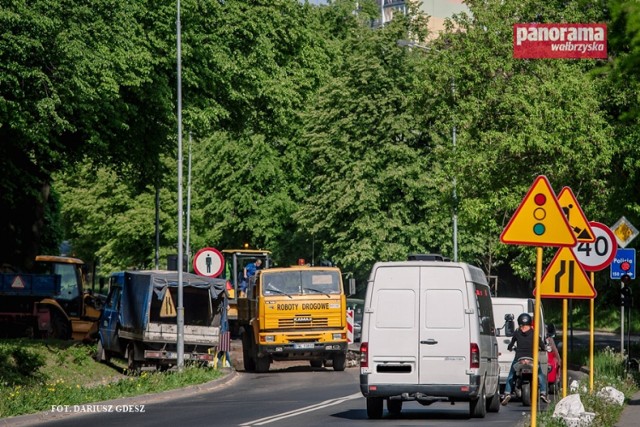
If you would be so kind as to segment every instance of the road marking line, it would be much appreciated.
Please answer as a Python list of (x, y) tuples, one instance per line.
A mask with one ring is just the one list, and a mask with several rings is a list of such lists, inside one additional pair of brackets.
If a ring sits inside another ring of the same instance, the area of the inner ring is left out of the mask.
[(241, 427), (259, 426), (302, 414), (314, 411), (320, 409), (339, 404), (344, 402), (362, 397), (362, 393), (358, 392), (351, 395), (332, 399), (316, 404), (290, 411), (255, 420), (238, 425)]

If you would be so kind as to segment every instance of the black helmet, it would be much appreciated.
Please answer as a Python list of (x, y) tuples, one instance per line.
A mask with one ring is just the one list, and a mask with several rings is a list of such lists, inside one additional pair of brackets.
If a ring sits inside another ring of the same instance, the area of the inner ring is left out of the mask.
[(531, 326), (532, 322), (532, 317), (527, 313), (523, 313), (518, 317), (517, 321), (519, 326), (523, 326), (526, 325)]

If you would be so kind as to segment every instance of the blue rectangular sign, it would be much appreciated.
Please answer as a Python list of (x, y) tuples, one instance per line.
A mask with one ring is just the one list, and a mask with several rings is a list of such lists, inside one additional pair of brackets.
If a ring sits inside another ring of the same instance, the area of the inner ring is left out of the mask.
[(615, 257), (610, 265), (610, 279), (620, 279), (622, 275), (627, 274), (629, 275), (631, 279), (635, 279), (636, 249), (632, 248), (618, 248)]

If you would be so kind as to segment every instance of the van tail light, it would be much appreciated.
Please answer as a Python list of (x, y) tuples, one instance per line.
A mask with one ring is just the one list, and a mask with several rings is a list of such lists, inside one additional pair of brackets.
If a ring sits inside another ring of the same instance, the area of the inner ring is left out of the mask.
[(363, 368), (368, 368), (368, 342), (362, 342), (360, 346), (360, 367)]
[(226, 289), (229, 290), (233, 290), (233, 287), (230, 281), (226, 281)]
[(470, 368), (479, 368), (480, 366), (480, 354), (478, 345), (475, 343), (471, 343), (470, 346)]

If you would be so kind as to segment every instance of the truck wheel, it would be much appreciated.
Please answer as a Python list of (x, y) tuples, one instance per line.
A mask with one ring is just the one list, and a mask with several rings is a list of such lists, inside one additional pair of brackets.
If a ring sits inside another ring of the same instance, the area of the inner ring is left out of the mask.
[(335, 355), (333, 358), (333, 369), (336, 371), (344, 371), (346, 366), (346, 354), (342, 353), (341, 354)]
[(366, 403), (367, 405), (367, 415), (369, 419), (381, 419), (383, 414), (383, 399), (379, 397), (367, 397)]
[(51, 338), (63, 340), (67, 340), (71, 338), (71, 332), (69, 324), (67, 320), (58, 311), (52, 310), (51, 313)]
[(253, 359), (253, 353), (251, 349), (251, 341), (250, 334), (246, 331), (242, 333), (242, 344), (243, 362), (244, 370), (247, 372), (253, 372), (255, 369), (255, 362)]
[(264, 373), (269, 371), (270, 361), (269, 357), (268, 356), (262, 357), (256, 356), (255, 359), (255, 371), (259, 373)]
[(128, 359), (128, 364), (127, 366), (129, 375), (136, 376), (140, 374), (140, 364), (139, 362), (135, 360), (135, 351), (134, 346), (133, 344), (129, 344), (127, 351)]
[(97, 349), (95, 356), (95, 360), (99, 362), (106, 363), (110, 362), (110, 356), (104, 348), (100, 338), (99, 340), (98, 338)]

